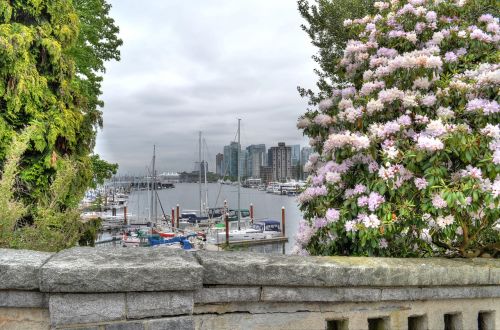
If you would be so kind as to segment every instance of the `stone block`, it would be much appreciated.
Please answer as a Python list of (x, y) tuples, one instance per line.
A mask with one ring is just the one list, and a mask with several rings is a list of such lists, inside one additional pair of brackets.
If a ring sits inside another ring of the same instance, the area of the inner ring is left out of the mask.
[[(196, 329), (203, 330), (210, 330), (214, 329), (221, 330), (247, 330), (251, 329), (256, 330), (326, 330), (326, 321), (325, 316), (320, 313), (308, 312), (298, 312), (296, 313), (267, 313), (261, 314), (235, 313), (219, 315), (208, 314), (195, 316)], [(358, 330), (358, 328), (349, 327), (349, 329), (354, 329)]]
[(482, 287), (444, 287), (426, 288), (422, 288), (420, 300), (428, 300), (451, 299), (458, 299), (481, 298), (491, 298), (500, 297), (500, 286), (486, 286)]
[(40, 268), (53, 254), (51, 253), (23, 250), (0, 249), (0, 290), (6, 289), (21, 290), (34, 290), (39, 288), (39, 276)]
[(147, 329), (152, 330), (171, 330), (169, 329), (176, 330), (189, 330), (194, 329), (194, 320), (192, 316), (186, 316), (182, 317), (175, 317), (159, 319), (151, 320), (147, 322)]
[(112, 321), (125, 319), (125, 293), (114, 293), (112, 294), (51, 294), (49, 300), (49, 305), (51, 324), (55, 326), (62, 325), (72, 325)]
[(380, 301), (381, 297), (381, 290), (376, 288), (332, 288), (310, 287), (262, 287), (261, 301), (288, 302), (296, 301), (305, 302), (373, 302)]
[(6, 307), (39, 308), (48, 308), (48, 300), (44, 294), (39, 292), (33, 291), (18, 291), (8, 290), (6, 291), (0, 291), (0, 307)]
[(178, 291), (176, 292), (159, 292), (127, 293), (126, 298), (127, 314), (127, 318), (131, 319), (166, 316), (174, 315), (191, 314), (193, 310), (193, 292), (186, 292)]
[(144, 324), (140, 322), (121, 322), (123, 323), (118, 323), (108, 324), (105, 326), (105, 330), (144, 330)]
[(203, 285), (239, 285), (244, 286), (253, 285), (276, 286), (311, 286), (328, 287), (351, 286), (379, 286), (384, 287), (407, 286), (496, 285), (491, 275), (498, 263), (496, 260), (478, 262), (460, 259), (454, 260), (441, 258), (413, 259), (353, 257), (310, 257), (275, 255), (260, 254), (240, 252), (220, 252), (200, 251), (195, 253), (204, 270), (203, 277)]
[(202, 287), (202, 268), (191, 253), (183, 251), (172, 251), (168, 249), (122, 249), (106, 248), (100, 249), (79, 247), (63, 251), (57, 254), (42, 267), (40, 289), (44, 292), (123, 292), (146, 291), (194, 290)]
[(5, 330), (22, 330), (26, 329), (33, 330), (47, 330), (50, 328), (49, 313), (48, 309), (32, 308), (4, 308), (0, 307), (0, 329)]
[(195, 291), (194, 298), (194, 302), (197, 304), (219, 303), (240, 302), (246, 302), (259, 301), (260, 299), (261, 291), (260, 287), (208, 287)]
[(399, 288), (383, 288), (381, 291), (381, 300), (384, 301), (406, 301), (406, 300), (410, 301), (421, 300), (422, 298), (422, 289), (417, 287), (403, 287)]

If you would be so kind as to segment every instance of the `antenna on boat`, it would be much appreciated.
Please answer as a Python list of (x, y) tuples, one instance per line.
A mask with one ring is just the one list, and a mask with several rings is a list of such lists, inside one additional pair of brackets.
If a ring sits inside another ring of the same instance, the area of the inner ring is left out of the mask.
[(241, 151), (240, 137), (241, 133), (240, 128), (241, 119), (238, 119), (238, 139), (237, 160), (237, 168), (238, 192), (238, 197), (237, 204), (238, 209), (237, 213), (238, 225), (238, 230), (241, 230), (240, 222), (241, 214), (240, 216), (241, 211), (240, 204), (240, 190), (241, 184), (240, 163), (240, 149)]

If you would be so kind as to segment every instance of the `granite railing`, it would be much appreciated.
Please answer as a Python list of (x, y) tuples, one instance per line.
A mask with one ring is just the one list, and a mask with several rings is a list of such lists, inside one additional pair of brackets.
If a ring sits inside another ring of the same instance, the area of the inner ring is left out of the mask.
[(107, 249), (75, 248), (55, 254), (21, 250), (0, 250), (0, 329), (147, 329), (333, 329), (337, 330), (408, 329), (474, 329), (487, 330), (500, 329), (500, 260), (484, 259), (408, 259), (329, 257), (308, 257), (256, 254), (240, 252), (188, 252), (159, 248), (111, 248)]

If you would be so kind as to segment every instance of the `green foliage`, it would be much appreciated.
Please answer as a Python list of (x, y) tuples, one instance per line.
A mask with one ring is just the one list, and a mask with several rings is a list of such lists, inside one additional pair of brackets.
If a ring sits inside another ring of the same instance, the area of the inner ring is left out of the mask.
[(343, 83), (336, 73), (336, 64), (342, 56), (343, 50), (349, 38), (343, 26), (344, 20), (356, 17), (362, 17), (373, 12), (373, 0), (314, 0), (315, 4), (311, 4), (309, 0), (298, 0), (298, 10), (307, 23), (301, 26), (311, 39), (311, 43), (318, 48), (318, 53), (312, 57), (319, 67), (315, 72), (319, 79), (317, 83), (320, 92), (317, 96), (312, 90), (299, 87), (298, 89), (301, 96), (310, 98), (310, 103), (315, 104), (331, 91), (333, 83)]
[(92, 168), (93, 178), (92, 187), (97, 187), (95, 186), (104, 184), (105, 180), (110, 179), (113, 175), (117, 173), (118, 168), (118, 164), (112, 164), (100, 159), (99, 155), (93, 155), (90, 157)]
[(83, 227), (82, 234), (80, 237), (78, 244), (81, 246), (91, 246), (93, 247), (97, 238), (98, 233), (102, 225), (102, 220), (99, 218), (93, 218), (95, 219), (90, 219), (87, 221), (83, 223)]
[(58, 159), (57, 173), (46, 194), (39, 198), (34, 205), (27, 206), (15, 196), (16, 188), (16, 175), (21, 156), (27, 148), (32, 130), (31, 127), (14, 136), (13, 142), (7, 150), (7, 156), (0, 182), (0, 247), (20, 248), (50, 251), (55, 251), (74, 246), (83, 232), (85, 227), (81, 221), (79, 212), (75, 205), (72, 183), (77, 175), (77, 167), (69, 159)]
[[(110, 5), (103, 0), (84, 1), (58, 0), (39, 0), (35, 1), (0, 1), (0, 166), (3, 170), (2, 181), (13, 189), (5, 199), (13, 213), (9, 217), (21, 233), (14, 245), (50, 250), (59, 249), (74, 244), (80, 228), (73, 220), (79, 218), (75, 207), (87, 188), (116, 171), (116, 165), (107, 164), (96, 156), (90, 156), (94, 147), (97, 129), (102, 126), (102, 114), (100, 110), (104, 103), (100, 100), (102, 76), (105, 70), (104, 62), (112, 59), (119, 60), (118, 47), (123, 43), (118, 37), (118, 28), (109, 16)], [(14, 163), (18, 165), (11, 174), (5, 171)], [(19, 142), (27, 137), (26, 144)], [(25, 239), (29, 236), (37, 240)]]

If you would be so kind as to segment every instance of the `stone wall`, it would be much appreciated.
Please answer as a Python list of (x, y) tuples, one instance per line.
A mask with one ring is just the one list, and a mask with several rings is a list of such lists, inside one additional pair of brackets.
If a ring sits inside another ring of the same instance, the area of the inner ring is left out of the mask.
[(305, 257), (229, 252), (189, 252), (158, 248), (101, 249), (75, 248), (55, 254), (0, 249), (0, 329), (90, 329), (94, 330), (141, 329), (326, 329), (344, 330), (401, 329), (407, 330), (440, 329), (472, 329), (491, 330), (500, 328), (500, 260), (474, 259), (469, 260), (361, 258), (343, 257)]

